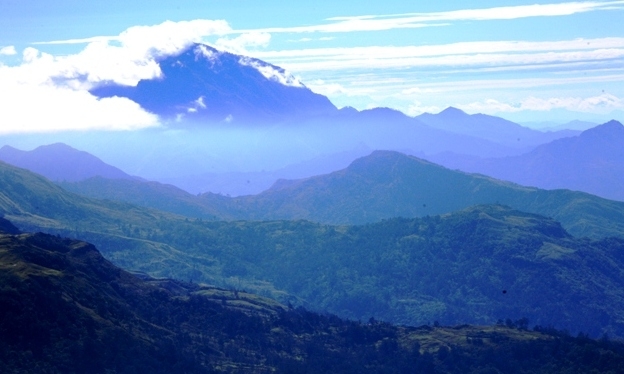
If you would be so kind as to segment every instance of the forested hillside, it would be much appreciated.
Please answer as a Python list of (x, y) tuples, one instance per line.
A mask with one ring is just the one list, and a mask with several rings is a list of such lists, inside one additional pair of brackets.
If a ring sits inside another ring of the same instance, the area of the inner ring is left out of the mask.
[(234, 372), (257, 373), (347, 373), (380, 372), (481, 373), (485, 370), (512, 373), (527, 373), (577, 370), (583, 372), (621, 373), (624, 366), (624, 345), (606, 340), (596, 341), (583, 336), (572, 338), (564, 332), (541, 328), (529, 331), (524, 320), (508, 321), (506, 325), (487, 327), (460, 326), (452, 328), (435, 326), (397, 327), (371, 319), (367, 323), (343, 320), (331, 315), (321, 315), (299, 308), (293, 309), (250, 294), (167, 280), (139, 279), (104, 260), (93, 246), (86, 243), (42, 234), (18, 234), (9, 223), (0, 219), (0, 226), (14, 234), (0, 232), (0, 371), (8, 373), (140, 373), (230, 373)]

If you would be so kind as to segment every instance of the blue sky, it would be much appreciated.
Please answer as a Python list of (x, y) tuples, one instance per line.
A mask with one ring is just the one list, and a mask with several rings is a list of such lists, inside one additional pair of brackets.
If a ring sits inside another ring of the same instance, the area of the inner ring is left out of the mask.
[(91, 2), (67, 0), (0, 0), (0, 113), (3, 117), (1, 132), (83, 129), (134, 129), (156, 125), (159, 119), (127, 100), (96, 100), (86, 90), (101, 81), (112, 80), (128, 84), (157, 75), (153, 53), (174, 53), (191, 41), (201, 41), (232, 52), (254, 56), (285, 68), (313, 90), (326, 95), (338, 106), (351, 106), (361, 109), (386, 105), (411, 115), (439, 111), (453, 105), (468, 112), (493, 114), (520, 122), (584, 120), (603, 121), (613, 118), (624, 121), (624, 1), (548, 1), (412, 2), (388, 0), (381, 2), (339, 1), (296, 2), (231, 0), (177, 1), (113, 1)]

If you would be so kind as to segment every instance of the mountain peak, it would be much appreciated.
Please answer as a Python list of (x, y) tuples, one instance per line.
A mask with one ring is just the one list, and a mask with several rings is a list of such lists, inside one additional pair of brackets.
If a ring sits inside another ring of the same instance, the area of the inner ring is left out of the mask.
[(138, 103), (141, 107), (166, 119), (212, 122), (254, 123), (328, 114), (336, 112), (337, 108), (326, 97), (311, 91), (296, 78), (281, 68), (260, 60), (223, 51), (201, 44), (195, 44), (178, 54), (162, 58), (158, 63), (162, 74), (158, 79), (141, 80), (135, 87), (110, 84), (96, 88), (90, 92), (99, 97), (126, 97)]
[(414, 156), (407, 155), (397, 151), (383, 150), (375, 150), (370, 155), (359, 158), (352, 162), (348, 169), (354, 170), (357, 169), (368, 171), (378, 168), (384, 169), (389, 168), (396, 164), (406, 162), (412, 165), (417, 165), (415, 164), (435, 166), (436, 168), (440, 166)]
[(94, 176), (101, 176), (105, 178), (116, 179), (130, 179), (134, 178), (121, 170), (105, 163), (95, 156), (87, 152), (78, 150), (64, 143), (55, 143), (40, 146), (30, 151), (24, 151), (9, 146), (5, 146), (0, 149), (0, 160), (17, 167), (23, 168), (42, 175), (51, 180), (56, 181), (77, 181), (87, 179)]
[(624, 127), (619, 121), (615, 120), (612, 120), (597, 126), (591, 129), (586, 130), (586, 131), (590, 131), (598, 129), (605, 130), (614, 130), (619, 131), (623, 129)]
[(438, 115), (446, 117), (460, 117), (467, 116), (469, 115), (465, 112), (457, 108), (450, 106), (449, 107), (440, 112)]
[(624, 125), (616, 120), (613, 120), (584, 131), (581, 134), (582, 137), (609, 137), (616, 136), (620, 137), (624, 136)]

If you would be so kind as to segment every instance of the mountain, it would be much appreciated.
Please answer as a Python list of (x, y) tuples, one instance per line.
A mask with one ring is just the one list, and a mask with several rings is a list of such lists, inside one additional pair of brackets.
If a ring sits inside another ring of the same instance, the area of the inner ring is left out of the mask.
[[(107, 258), (116, 261), (119, 253), (130, 251), (135, 255), (142, 253), (151, 256), (156, 261), (166, 261), (170, 270), (175, 268), (181, 278), (190, 279), (186, 274), (192, 274), (193, 258), (173, 246), (144, 238), (143, 235), (154, 235), (184, 222), (185, 218), (173, 214), (110, 200), (105, 201), (87, 198), (69, 192), (51, 182), (47, 179), (31, 172), (0, 162), (0, 215), (9, 219), (22, 231), (41, 231), (76, 238), (88, 238), (107, 251)], [(141, 266), (135, 266), (134, 270), (141, 270)]]
[[(4, 187), (0, 196), (0, 212), (22, 230), (41, 230), (54, 235), (70, 236), (95, 243), (108, 259), (129, 269), (160, 277), (168, 277), (248, 290), (261, 295), (354, 319), (368, 319), (371, 315), (390, 322), (416, 325), (436, 320), (446, 323), (493, 323), (502, 318), (528, 318), (536, 323), (599, 335), (603, 332), (624, 337), (624, 327), (619, 323), (624, 297), (620, 295), (622, 264), (622, 239), (593, 240), (573, 238), (554, 220), (498, 206), (477, 207), (449, 215), (406, 219), (396, 218), (360, 226), (334, 226), (302, 221), (220, 221), (187, 218), (114, 201), (100, 201), (74, 195), (25, 170), (0, 163), (0, 181)], [(574, 214), (578, 225), (586, 224), (595, 236), (618, 227), (618, 203), (610, 206), (588, 195), (590, 201), (572, 200), (567, 207), (557, 203), (557, 196), (546, 196), (542, 204)], [(387, 157), (414, 163), (413, 158), (386, 152)], [(500, 300), (501, 290), (514, 290), (512, 298)], [(241, 201), (221, 197), (231, 208)], [(474, 186), (490, 192), (487, 183)], [(612, 221), (607, 222), (604, 214), (613, 214)], [(382, 189), (377, 189), (378, 196), (388, 196)], [(534, 196), (523, 201), (538, 200)], [(584, 310), (580, 314), (570, 310)]]
[[(145, 181), (122, 179), (110, 179), (95, 177), (79, 182), (64, 182), (58, 184), (65, 190), (84, 196), (101, 199), (126, 202), (142, 206), (182, 215), (189, 218), (220, 219), (233, 218), (217, 208), (208, 204), (202, 204), (198, 197), (171, 185)], [(227, 200), (226, 196), (215, 195), (215, 199)]]
[(54, 181), (66, 181), (73, 182), (82, 180), (97, 176), (113, 179), (132, 179), (134, 178), (121, 170), (105, 163), (98, 158), (86, 152), (77, 150), (63, 143), (56, 143), (38, 147), (31, 151), (25, 151), (19, 150), (7, 145), (0, 148), (0, 160), (15, 166), (27, 169)]
[(143, 108), (164, 118), (172, 120), (183, 118), (191, 122), (214, 122), (251, 123), (282, 120), (320, 115), (335, 112), (336, 108), (326, 97), (314, 93), (302, 84), (299, 80), (278, 67), (256, 59), (217, 50), (209, 46), (201, 44), (193, 44), (177, 55), (165, 57), (158, 62), (162, 75), (156, 79), (140, 81), (136, 87), (116, 85), (106, 85), (95, 88), (90, 92), (99, 97), (126, 97), (138, 103)]
[(453, 149), (453, 150), (464, 149), (463, 153), (474, 155), (493, 157), (515, 154), (521, 152), (517, 147), (513, 147), (482, 137), (477, 134), (461, 133), (429, 125), (418, 117), (414, 118), (394, 109), (381, 107), (358, 111), (349, 110), (341, 111), (332, 117), (324, 120), (332, 122), (345, 133), (349, 131), (339, 126), (344, 126), (352, 132), (351, 137), (365, 137), (360, 141), (373, 149), (383, 149), (400, 151), (404, 152), (433, 154)]
[(232, 278), (262, 280), (291, 295), (296, 295), (299, 303), (355, 320), (365, 320), (371, 316), (398, 324), (418, 325), (435, 319), (444, 324), (491, 324), (502, 318), (527, 318), (536, 324), (568, 329), (574, 333), (582, 331), (598, 337), (604, 333), (624, 337), (624, 296), (622, 274), (624, 270), (624, 239), (589, 240), (573, 238), (555, 220), (497, 205), (475, 206), (455, 213), (416, 219), (392, 219), (360, 226), (342, 226), (322, 225), (304, 221), (237, 222), (205, 222), (203, 240), (196, 250), (207, 254), (220, 253), (221, 275)]
[(518, 156), (488, 159), (473, 159), (459, 156), (439, 161), (446, 166), (472, 172), (476, 172), (526, 185), (549, 189), (563, 188), (586, 192), (610, 199), (624, 201), (624, 126), (616, 121), (611, 121), (582, 132), (579, 136), (561, 139), (540, 146), (528, 153)]
[[(414, 154), (433, 154), (449, 151), (482, 157), (500, 157), (514, 155), (530, 150), (537, 145), (565, 135), (565, 133), (546, 133), (530, 130), (504, 120), (482, 115), (464, 116), (458, 120), (468, 131), (459, 131), (463, 126), (438, 126), (435, 121), (426, 123), (427, 116), (414, 118), (386, 107), (359, 111), (352, 108), (337, 109), (327, 97), (313, 92), (281, 68), (259, 60), (222, 51), (200, 44), (194, 44), (174, 56), (164, 56), (157, 62), (161, 73), (159, 78), (140, 80), (136, 86), (101, 85), (90, 91), (98, 97), (127, 97), (161, 118), (162, 127), (129, 134), (97, 134), (98, 139), (76, 138), (69, 144), (95, 153), (132, 174), (148, 179), (171, 183), (195, 193), (197, 189), (187, 177), (220, 174), (221, 181), (206, 184), (215, 190), (208, 191), (236, 195), (258, 192), (269, 183), (265, 175), (240, 176), (245, 173), (277, 172), (285, 167), (343, 152), (362, 146), (372, 149), (385, 149)], [(246, 180), (258, 180), (257, 187), (246, 188)]]
[(270, 189), (259, 194), (230, 198), (222, 195), (210, 193), (195, 196), (173, 187), (154, 182), (111, 180), (96, 178), (75, 183), (62, 183), (63, 188), (93, 198), (116, 200), (162, 210), (190, 217), (213, 220), (218, 219), (270, 220), (281, 219), (303, 219), (332, 224), (362, 224), (395, 217), (419, 217), (453, 212), (478, 204), (501, 203), (521, 210), (556, 218), (572, 235), (599, 238), (610, 236), (624, 236), (624, 203), (612, 201), (585, 193), (566, 190), (546, 190), (522, 186), (480, 175), (454, 171), (418, 158), (391, 151), (375, 151), (371, 155), (358, 159), (345, 169), (328, 174), (297, 180), (280, 180)]
[(163, 219), (176, 217), (174, 215), (147, 209), (140, 209), (126, 203), (111, 201), (104, 201), (86, 198), (69, 192), (51, 182), (47, 179), (37, 174), (0, 162), (0, 209), (0, 214), (13, 218), (10, 220), (21, 228), (27, 228), (31, 225), (39, 229), (46, 228), (72, 227), (76, 229), (83, 227), (94, 230), (101, 229), (110, 230), (115, 233), (114, 227), (125, 221), (141, 221), (150, 222), (157, 216)]
[(454, 133), (474, 136), (515, 148), (529, 148), (534, 146), (552, 141), (556, 139), (577, 135), (579, 131), (567, 130), (545, 132), (533, 130), (502, 118), (481, 114), (470, 115), (454, 107), (450, 107), (437, 114), (425, 113), (415, 117), (419, 121), (429, 126)]
[(552, 329), (527, 330), (527, 320), (507, 321), (506, 325), (483, 327), (399, 327), (377, 322), (372, 317), (368, 323), (341, 320), (334, 316), (311, 313), (301, 308), (291, 309), (264, 298), (238, 290), (231, 291), (165, 279), (139, 278), (114, 266), (103, 258), (93, 246), (87, 243), (43, 234), (2, 234), (0, 238), (0, 337), (0, 372), (57, 373), (79, 372), (98, 373), (119, 372), (184, 373), (281, 373), (304, 372), (310, 373), (399, 372), (417, 371), (443, 373), (475, 373), (492, 370), (514, 373), (579, 370), (587, 372), (619, 372), (624, 362), (624, 346), (604, 340), (596, 341), (583, 336), (574, 338)]
[(418, 158), (391, 151), (375, 151), (369, 156), (356, 160), (346, 169), (329, 174), (300, 180), (277, 183), (273, 188), (257, 195), (237, 197), (230, 200), (224, 200), (213, 194), (201, 195), (205, 205), (221, 206), (220, 210), (240, 219), (264, 220), (271, 219), (302, 219), (335, 224), (361, 224), (394, 217), (418, 217), (452, 212), (477, 204), (500, 203), (525, 211), (552, 217), (561, 222), (573, 235), (594, 237), (621, 236), (624, 231), (624, 203), (611, 201), (584, 193), (562, 190), (550, 191), (521, 186), (483, 176), (454, 171)]

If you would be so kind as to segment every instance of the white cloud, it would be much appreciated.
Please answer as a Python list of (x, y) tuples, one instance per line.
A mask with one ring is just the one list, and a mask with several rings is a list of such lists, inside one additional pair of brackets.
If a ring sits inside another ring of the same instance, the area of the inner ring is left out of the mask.
[(486, 100), (463, 105), (457, 105), (457, 107), (468, 112), (491, 113), (498, 113), (505, 112), (509, 113), (525, 111), (538, 111), (543, 112), (558, 109), (563, 109), (574, 112), (595, 113), (607, 113), (619, 109), (624, 109), (624, 99), (611, 94), (607, 93), (597, 96), (583, 98), (579, 97), (545, 98), (529, 97), (517, 103), (506, 103), (493, 99)]
[(443, 82), (427, 83), (422, 83), (421, 88), (433, 90), (438, 93), (466, 91), (475, 91), (501, 89), (508, 89), (512, 87), (516, 89), (536, 88), (540, 87), (600, 83), (624, 82), (624, 74), (610, 74), (612, 75), (582, 76), (569, 77), (547, 78), (522, 78), (500, 79), (466, 80), (458, 80), (460, 81), (448, 80)]
[(271, 37), (270, 33), (253, 31), (251, 32), (244, 33), (234, 38), (223, 37), (218, 39), (215, 43), (216, 48), (237, 54), (249, 54), (248, 48), (266, 47), (270, 43)]
[(65, 56), (53, 56), (28, 46), (23, 52), (22, 65), (12, 67), (0, 66), (0, 115), (2, 119), (1, 133), (71, 130), (105, 129), (112, 130), (131, 130), (158, 125), (158, 117), (142, 109), (139, 105), (127, 99), (118, 97), (98, 99), (87, 91), (101, 82), (114, 82), (124, 85), (136, 85), (139, 80), (156, 78), (162, 74), (157, 62), (158, 58), (176, 53), (210, 35), (222, 35), (232, 30), (225, 21), (194, 20), (179, 22), (167, 21), (155, 26), (134, 26), (113, 37), (99, 37), (77, 40), (48, 42), (47, 44), (76, 43), (87, 43), (84, 49), (76, 54)]
[(3, 88), (0, 93), (0, 134), (42, 132), (73, 130), (132, 130), (159, 125), (157, 116), (146, 112), (135, 103), (127, 99), (118, 97), (98, 99), (87, 92), (44, 85), (34, 85), (3, 82)]
[(438, 92), (434, 89), (430, 88), (425, 89), (418, 87), (411, 87), (413, 88), (408, 88), (401, 91), (401, 94), (404, 95), (422, 94), (426, 94)]
[(327, 96), (341, 94), (348, 94), (348, 91), (341, 85), (337, 83), (328, 83), (323, 80), (319, 79), (306, 84), (306, 86), (314, 92), (320, 94)]
[(383, 53), (383, 57), (391, 59), (399, 57), (433, 57), (437, 56), (513, 52), (513, 53), (581, 50), (594, 50), (620, 48), (624, 47), (624, 37), (608, 37), (588, 39), (580, 38), (570, 40), (550, 41), (488, 41), (462, 42), (434, 45), (412, 46), (384, 46), (324, 48), (256, 52), (258, 56), (266, 58), (287, 58), (291, 59), (314, 58), (341, 58), (350, 57), (365, 58), (377, 56)]
[(284, 27), (266, 28), (258, 31), (273, 33), (302, 33), (319, 32), (328, 33), (389, 30), (394, 29), (416, 28), (448, 25), (450, 22), (470, 21), (504, 20), (537, 17), (547, 17), (564, 16), (595, 11), (606, 11), (624, 8), (624, 1), (581, 1), (550, 4), (540, 4), (459, 10), (442, 12), (420, 13), (411, 13), (388, 15), (375, 15), (340, 17), (327, 18), (328, 24), (293, 27)]
[(204, 101), (204, 96), (200, 96), (199, 98), (193, 101), (192, 106), (187, 108), (187, 112), (190, 113), (195, 113), (199, 111), (201, 109), (206, 109), (207, 107)]
[(159, 76), (161, 72), (156, 62), (157, 58), (174, 54), (194, 43), (201, 42), (204, 37), (212, 35), (223, 35), (231, 30), (228, 24), (224, 21), (200, 20), (177, 22), (166, 21), (158, 25), (150, 26), (134, 26), (113, 37), (98, 37), (79, 40), (46, 42), (48, 44), (85, 41), (89, 44), (78, 54), (60, 57), (43, 56), (35, 54), (32, 48), (28, 49), (28, 57), (25, 52), (25, 62), (33, 64), (40, 71), (45, 72), (49, 77), (71, 82), (74, 86), (79, 83), (87, 86), (92, 85), (105, 81), (110, 81), (125, 85), (135, 85), (140, 79), (151, 79)]
[(196, 101), (195, 99), (195, 104), (200, 108), (205, 109), (206, 107), (205, 103), (204, 102), (204, 96), (200, 96)]
[(166, 21), (158, 25), (142, 26), (134, 26), (127, 29), (118, 36), (98, 36), (80, 39), (59, 40), (53, 41), (37, 42), (33, 44), (43, 45), (50, 44), (72, 44), (105, 43), (115, 41), (129, 47), (137, 47), (140, 49), (149, 48), (153, 48), (164, 53), (172, 53), (183, 48), (191, 43), (201, 42), (204, 37), (212, 35), (224, 35), (232, 32), (232, 30), (227, 22), (223, 20), (217, 20), (197, 19), (196, 20), (173, 22), (174, 21)]
[(416, 101), (414, 103), (410, 105), (406, 111), (406, 114), (410, 116), (416, 116), (425, 113), (437, 113), (439, 112), (443, 109), (437, 106), (426, 106), (421, 103), (422, 102)]
[(282, 69), (262, 62), (258, 60), (253, 59), (246, 57), (241, 57), (239, 60), (239, 64), (252, 67), (259, 71), (265, 78), (278, 82), (283, 85), (287, 86), (296, 87), (303, 87), (303, 85), (299, 79)]
[(0, 55), (16, 55), (17, 53), (17, 52), (14, 46), (6, 46), (1, 48), (0, 49)]
[(393, 68), (455, 66), (465, 68), (511, 66), (521, 69), (551, 63), (565, 63), (578, 62), (589, 63), (593, 61), (607, 61), (624, 57), (624, 38), (611, 38), (583, 39), (535, 42), (523, 41), (486, 41), (453, 43), (440, 45), (395, 47), (391, 46), (379, 46), (344, 48), (325, 48), (272, 51), (260, 51), (252, 54), (256, 57), (269, 60), (294, 72), (363, 69), (375, 68), (380, 69)]

